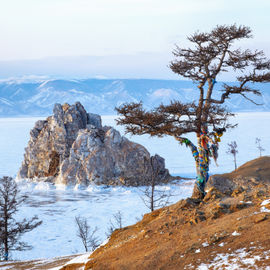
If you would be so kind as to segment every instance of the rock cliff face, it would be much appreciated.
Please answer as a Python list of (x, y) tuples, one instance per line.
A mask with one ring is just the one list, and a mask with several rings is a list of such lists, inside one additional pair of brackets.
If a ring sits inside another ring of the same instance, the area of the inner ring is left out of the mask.
[[(30, 132), (30, 140), (25, 151), (24, 160), (18, 174), (18, 178), (34, 178), (39, 181), (48, 181), (60, 184), (80, 184), (87, 185), (93, 182), (99, 184), (122, 185), (120, 184), (133, 185), (141, 185), (150, 181), (153, 169), (149, 152), (142, 146), (132, 142), (120, 135), (120, 133), (111, 127), (102, 127), (100, 116), (95, 114), (87, 113), (81, 104), (79, 102), (71, 106), (67, 104), (62, 105), (58, 104), (54, 105), (53, 115), (42, 121), (37, 121), (34, 128)], [(158, 177), (161, 182), (165, 182), (171, 179), (168, 171), (165, 167), (164, 159), (157, 155), (152, 158), (158, 166)]]

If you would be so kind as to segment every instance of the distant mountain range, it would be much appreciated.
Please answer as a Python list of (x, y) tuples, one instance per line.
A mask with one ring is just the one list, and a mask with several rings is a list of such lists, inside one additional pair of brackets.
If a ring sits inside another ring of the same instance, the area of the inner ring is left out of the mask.
[[(132, 102), (143, 101), (145, 107), (149, 109), (154, 107), (162, 103), (166, 104), (173, 100), (180, 100), (183, 102), (190, 102), (198, 97), (198, 90), (195, 84), (189, 81), (173, 80), (139, 79), (84, 79), (82, 80), (44, 80), (36, 82), (9, 80), (0, 82), (0, 117), (23, 116), (46, 116), (52, 114), (52, 109), (55, 103), (68, 103), (72, 104), (77, 101), (81, 102), (87, 111), (104, 115), (115, 114), (114, 108), (126, 102)], [(226, 105), (230, 110), (235, 112), (244, 111), (270, 111), (270, 84), (255, 85), (256, 89), (262, 90), (262, 97), (250, 96), (263, 105), (258, 106), (248, 101), (239, 95), (234, 95), (231, 99), (227, 100)], [(221, 90), (222, 82), (217, 82), (216, 88)], [(217, 96), (221, 93), (220, 91)]]

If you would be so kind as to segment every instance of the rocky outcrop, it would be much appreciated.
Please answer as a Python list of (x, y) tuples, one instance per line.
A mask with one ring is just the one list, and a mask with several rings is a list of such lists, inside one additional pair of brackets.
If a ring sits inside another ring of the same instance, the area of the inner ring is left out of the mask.
[[(264, 156), (259, 158), (249, 161), (230, 173), (212, 175), (209, 179), (206, 186), (206, 190), (214, 189), (223, 194), (232, 195), (237, 189), (240, 193), (241, 190), (249, 190), (259, 185), (270, 185), (270, 156)], [(204, 197), (201, 193), (196, 185), (194, 185), (193, 193), (191, 198), (203, 199)]]
[(65, 104), (63, 105), (57, 104), (54, 106), (53, 115), (42, 121), (37, 121), (34, 128), (30, 131), (30, 140), (25, 151), (24, 160), (18, 174), (18, 178), (34, 178), (39, 181), (48, 181), (63, 184), (80, 184), (87, 185), (93, 182), (97, 184), (124, 185), (141, 185), (149, 182), (153, 173), (153, 158), (155, 161), (155, 168), (158, 172), (158, 179), (162, 182), (166, 182), (171, 179), (168, 171), (165, 167), (165, 162), (163, 158), (157, 155), (151, 158), (149, 153), (143, 146), (130, 141), (126, 138), (121, 136), (120, 133), (111, 127), (102, 127), (100, 115), (87, 113), (81, 104), (78, 102), (74, 105)]
[(248, 162), (241, 166), (233, 172), (224, 174), (219, 174), (211, 176), (207, 184), (207, 189), (214, 188), (220, 192), (226, 194), (230, 195), (238, 189), (246, 189), (244, 190), (252, 189), (256, 186), (261, 185), (266, 185), (264, 184), (270, 185), (270, 156), (264, 156), (259, 158), (258, 158)]

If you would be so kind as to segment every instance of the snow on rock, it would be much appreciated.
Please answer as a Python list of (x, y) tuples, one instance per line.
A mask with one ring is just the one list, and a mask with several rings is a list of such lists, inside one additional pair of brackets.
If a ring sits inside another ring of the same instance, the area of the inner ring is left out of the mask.
[(262, 206), (266, 206), (266, 205), (270, 204), (270, 199), (266, 200), (264, 200), (261, 204)]
[(261, 204), (262, 207), (261, 207), (260, 211), (263, 212), (270, 213), (270, 199), (265, 199), (267, 200), (264, 200)]
[(106, 126), (102, 127), (101, 118), (98, 114), (87, 113), (81, 104), (78, 102), (73, 105), (65, 104), (55, 104), (53, 111), (53, 115), (44, 120), (38, 120), (30, 133), (30, 139), (27, 147), (25, 151), (24, 160), (18, 174), (18, 179), (26, 178), (33, 179), (40, 182), (52, 182), (57, 184), (72, 185), (79, 189), (81, 185), (87, 186), (91, 183), (111, 185), (129, 185), (136, 186), (144, 184), (151, 178), (153, 167), (151, 164), (152, 161), (158, 171), (158, 178), (160, 182), (167, 182), (172, 178), (165, 166), (165, 160), (156, 154), (151, 161), (151, 157), (146, 148), (139, 144), (130, 141), (126, 138), (121, 136), (119, 132), (113, 128)]
[(261, 208), (261, 212), (265, 212), (270, 213), (270, 209), (269, 209), (264, 206), (262, 207)]
[(239, 233), (236, 231), (235, 230), (232, 234), (232, 236), (239, 236), (241, 234)]

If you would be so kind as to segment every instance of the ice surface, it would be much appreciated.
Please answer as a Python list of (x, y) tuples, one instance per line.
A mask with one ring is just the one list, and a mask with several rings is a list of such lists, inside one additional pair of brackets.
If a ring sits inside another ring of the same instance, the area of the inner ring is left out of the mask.
[[(26, 181), (18, 182), (21, 192), (25, 193), (29, 196), (25, 205), (22, 206), (18, 214), (18, 220), (36, 215), (43, 221), (42, 225), (30, 232), (25, 234), (22, 239), (33, 246), (33, 250), (21, 252), (13, 252), (13, 259), (23, 260), (39, 258), (50, 258), (58, 256), (81, 253), (85, 250), (80, 240), (76, 235), (76, 227), (74, 219), (76, 216), (80, 215), (86, 218), (92, 228), (98, 227), (97, 235), (100, 239), (100, 243), (106, 240), (110, 220), (117, 211), (121, 211), (123, 215), (123, 226), (130, 225), (136, 223), (138, 218), (141, 219), (141, 216), (150, 211), (146, 207), (141, 199), (144, 187), (139, 188), (131, 187), (118, 187), (98, 186), (92, 185), (84, 189), (76, 189), (69, 187), (62, 189), (58, 189), (54, 186), (49, 184), (33, 183)], [(173, 195), (170, 200), (172, 203), (191, 195), (194, 181), (181, 181), (173, 184), (158, 188), (163, 188)]]
[[(234, 140), (237, 142), (238, 148), (237, 162), (238, 166), (246, 162), (259, 156), (259, 152), (255, 144), (255, 137), (261, 138), (261, 142), (266, 151), (263, 152), (263, 155), (270, 155), (270, 112), (257, 112), (255, 113), (238, 113), (234, 119), (233, 117), (231, 123), (238, 123), (238, 127), (225, 133), (221, 139), (218, 162), (219, 168), (213, 162), (210, 166), (210, 173), (222, 173), (234, 170), (234, 165), (232, 156), (226, 154), (227, 144)], [(6, 175), (15, 176), (20, 166), (23, 159), (24, 149), (27, 145), (29, 138), (29, 133), (34, 124), (39, 118), (0, 118), (0, 172), (0, 176)], [(167, 168), (174, 174), (185, 176), (194, 176), (195, 166), (194, 161), (189, 149), (179, 144), (172, 137), (156, 138), (152, 138), (147, 135), (139, 136), (134, 136), (126, 135), (128, 138), (145, 146), (152, 155), (157, 154), (165, 158)], [(116, 125), (115, 120), (116, 116), (102, 116), (103, 125), (108, 125), (116, 127), (124, 136), (124, 128)], [(191, 136), (189, 138), (194, 140), (195, 138)]]

